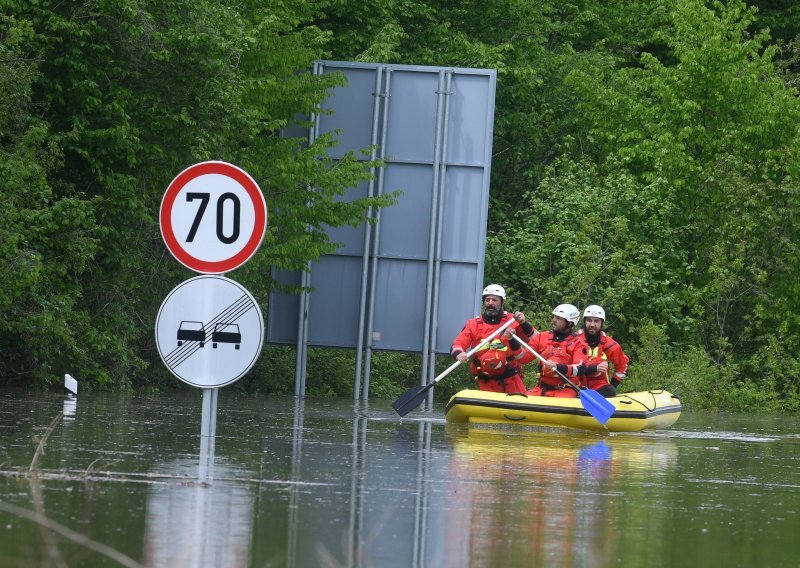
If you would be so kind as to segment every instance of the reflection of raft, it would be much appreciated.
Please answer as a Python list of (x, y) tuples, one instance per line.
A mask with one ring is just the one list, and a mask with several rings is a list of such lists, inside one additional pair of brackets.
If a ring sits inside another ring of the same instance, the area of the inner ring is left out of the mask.
[(446, 431), (453, 444), (456, 455), (468, 458), (474, 467), (479, 464), (485, 468), (492, 467), (486, 464), (504, 464), (509, 460), (519, 462), (519, 467), (530, 474), (549, 471), (549, 475), (565, 463), (577, 462), (579, 467), (593, 466), (600, 462), (612, 462), (623, 467), (627, 477), (637, 472), (652, 481), (653, 475), (662, 475), (677, 461), (678, 449), (669, 437), (656, 433), (617, 433), (610, 435), (600, 435), (596, 432), (547, 427), (543, 428), (469, 427), (465, 424), (451, 424), (446, 425)]
[[(446, 421), (451, 422), (490, 423), (513, 423), (544, 426), (559, 426), (582, 429), (599, 430), (605, 429), (583, 406), (578, 398), (543, 397), (472, 390), (463, 390), (452, 396), (445, 409)], [(681, 412), (680, 400), (664, 389), (621, 394), (607, 400), (614, 405), (616, 410), (606, 424), (608, 431), (631, 432), (669, 427), (677, 421)]]

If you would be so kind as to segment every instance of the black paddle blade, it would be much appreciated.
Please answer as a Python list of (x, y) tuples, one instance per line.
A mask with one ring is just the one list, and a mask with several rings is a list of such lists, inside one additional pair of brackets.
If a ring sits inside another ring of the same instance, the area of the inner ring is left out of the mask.
[(616, 409), (614, 405), (603, 397), (601, 394), (593, 390), (582, 389), (580, 392), (580, 400), (586, 410), (599, 422), (604, 425), (614, 413)]
[(393, 409), (402, 417), (409, 413), (421, 404), (425, 398), (427, 391), (432, 387), (434, 383), (428, 385), (416, 387), (408, 391), (396, 399), (392, 404)]

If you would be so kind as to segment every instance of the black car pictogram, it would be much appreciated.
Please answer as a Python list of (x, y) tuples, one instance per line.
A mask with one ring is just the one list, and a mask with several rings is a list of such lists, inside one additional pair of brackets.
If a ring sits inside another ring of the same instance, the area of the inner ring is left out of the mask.
[(192, 321), (186, 320), (188, 321), (181, 321), (177, 334), (177, 342), (178, 346), (182, 345), (184, 341), (197, 341), (200, 343), (200, 347), (204, 347), (206, 334), (203, 322)]
[(212, 347), (217, 349), (217, 343), (228, 343), (235, 344), (235, 349), (239, 350), (241, 341), (241, 333), (237, 324), (227, 323), (220, 323), (214, 325), (214, 330), (212, 334)]

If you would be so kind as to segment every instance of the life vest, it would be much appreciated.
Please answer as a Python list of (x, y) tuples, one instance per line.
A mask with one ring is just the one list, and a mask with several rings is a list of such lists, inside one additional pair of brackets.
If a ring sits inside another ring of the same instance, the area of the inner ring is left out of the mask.
[[(518, 359), (514, 356), (520, 351), (512, 352), (508, 346), (508, 341), (501, 336), (493, 340), (472, 356), (470, 362), (470, 373), (476, 376), (495, 377), (515, 371), (520, 372)], [(466, 352), (478, 345), (483, 339), (489, 336), (510, 319), (512, 315), (504, 311), (498, 323), (488, 323), (481, 315), (467, 321), (464, 327), (455, 339), (451, 348), (451, 354), (458, 350)], [(515, 322), (509, 327), (524, 340), (525, 334), (519, 329), (519, 323)]]
[[(584, 330), (580, 330), (578, 335), (579, 344), (575, 354), (575, 360), (582, 362), (587, 366), (596, 365), (605, 360), (609, 361), (614, 367), (614, 373), (613, 378), (620, 382), (626, 377), (629, 359), (620, 346), (612, 337), (601, 331), (598, 343), (593, 347), (589, 345)], [(610, 382), (610, 377), (606, 374), (597, 372), (582, 378), (582, 383), (595, 390)]]
[[(561, 339), (556, 339), (552, 331), (538, 333), (529, 341), (529, 345), (546, 360), (551, 360), (563, 365), (572, 366), (574, 353), (578, 342), (578, 337), (574, 332)], [(539, 380), (546, 385), (560, 388), (564, 386), (564, 382), (555, 370), (545, 367), (539, 363)], [(526, 350), (520, 360), (522, 364), (534, 361), (536, 357)], [(573, 373), (568, 371), (566, 376), (571, 377)]]
[(473, 363), (479, 377), (485, 375), (492, 377), (505, 374), (509, 356), (512, 353), (509, 346), (500, 339), (495, 338), (477, 352), (473, 357)]

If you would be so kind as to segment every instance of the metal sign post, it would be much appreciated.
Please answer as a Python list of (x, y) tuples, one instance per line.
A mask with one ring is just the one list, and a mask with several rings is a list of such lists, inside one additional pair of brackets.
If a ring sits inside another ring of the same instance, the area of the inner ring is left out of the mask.
[(156, 342), (159, 354), (170, 372), (183, 382), (203, 389), (199, 478), (213, 478), (213, 469), (218, 389), (239, 379), (254, 365), (260, 353), (264, 338), (264, 323), (261, 311), (253, 296), (243, 286), (221, 275), (243, 265), (258, 249), (265, 235), (267, 224), (267, 208), (262, 192), (253, 178), (236, 166), (222, 161), (209, 161), (192, 165), (176, 176), (167, 189), (162, 200), (159, 217), (162, 236), (169, 251), (182, 265), (203, 275), (182, 282), (168, 294), (161, 306), (156, 321)]
[(210, 389), (203, 389), (203, 395), (201, 425), (200, 454), (199, 463), (199, 479), (204, 480), (213, 479), (213, 471), (215, 444), (217, 402), (219, 388), (212, 388)]

